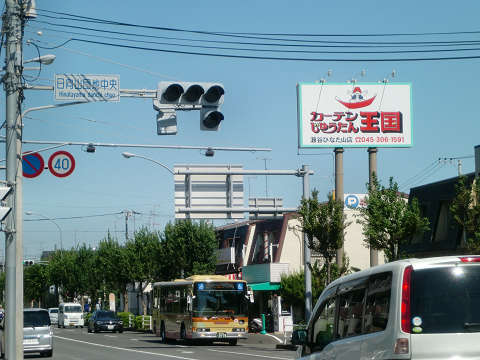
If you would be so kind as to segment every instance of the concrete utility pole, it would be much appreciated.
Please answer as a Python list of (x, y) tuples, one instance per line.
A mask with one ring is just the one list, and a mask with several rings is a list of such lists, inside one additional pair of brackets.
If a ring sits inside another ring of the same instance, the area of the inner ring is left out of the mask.
[(6, 360), (23, 359), (23, 266), (22, 262), (23, 254), (22, 231), (22, 192), (21, 146), (22, 128), (20, 118), (20, 112), (22, 100), (21, 76), (22, 72), (22, 27), (21, 14), (22, 10), (18, 2), (14, 0), (5, 0), (4, 30), (6, 37), (6, 45), (4, 87), (6, 94), (6, 177), (7, 185), (13, 188), (7, 199), (7, 205), (13, 209), (5, 220), (6, 287), (5, 338), (5, 356)]
[[(310, 318), (312, 310), (312, 295), (311, 272), (310, 264), (311, 262), (311, 256), (310, 249), (308, 246), (308, 238), (305, 232), (304, 234), (304, 265), (305, 297), (305, 321), (308, 322)], [(302, 165), (303, 181), (303, 196), (306, 200), (310, 198), (309, 173), (309, 169), (308, 165)]]
[[(340, 147), (334, 149), (335, 157), (335, 200), (340, 202), (342, 205), (342, 214), (343, 212), (344, 194), (343, 177), (344, 173), (343, 172), (343, 155), (344, 149)], [(337, 250), (336, 261), (339, 268), (343, 266), (343, 262), (344, 248), (343, 243), (344, 239), (342, 233), (342, 247)]]
[(476, 177), (480, 176), (480, 145), (478, 145), (474, 147), (475, 161), (475, 177)]
[[(377, 148), (373, 147), (372, 148), (368, 148), (367, 151), (369, 155), (369, 183), (372, 187), (374, 174), (377, 175)], [(370, 267), (372, 267), (378, 265), (378, 251), (370, 247)]]

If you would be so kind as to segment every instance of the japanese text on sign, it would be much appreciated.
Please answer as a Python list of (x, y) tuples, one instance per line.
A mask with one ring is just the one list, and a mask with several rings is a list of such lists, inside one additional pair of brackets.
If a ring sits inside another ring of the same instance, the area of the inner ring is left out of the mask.
[(119, 75), (94, 75), (80, 74), (76, 75), (68, 74), (55, 74), (55, 100), (66, 101), (111, 101), (118, 102), (120, 99), (120, 79)]
[(371, 147), (376, 146), (403, 147), (412, 145), (411, 132), (410, 84), (357, 84), (353, 85), (337, 84), (326, 85), (320, 84), (298, 84), (299, 147), (330, 147), (357, 146)]

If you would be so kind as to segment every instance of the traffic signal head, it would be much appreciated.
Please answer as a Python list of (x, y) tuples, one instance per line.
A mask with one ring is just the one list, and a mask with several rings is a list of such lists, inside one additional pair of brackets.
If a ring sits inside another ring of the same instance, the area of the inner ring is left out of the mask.
[(158, 84), (157, 95), (157, 99), (161, 104), (180, 105), (204, 105), (217, 106), (222, 104), (223, 102), (224, 89), (222, 84), (217, 83), (197, 82), (183, 82), (163, 81)]
[(211, 107), (203, 106), (200, 112), (200, 130), (209, 131), (217, 131), (221, 121), (225, 119), (221, 112), (217, 111), (218, 107)]
[(34, 263), (34, 260), (24, 260), (23, 263), (24, 266), (30, 266), (34, 265), (35, 261)]

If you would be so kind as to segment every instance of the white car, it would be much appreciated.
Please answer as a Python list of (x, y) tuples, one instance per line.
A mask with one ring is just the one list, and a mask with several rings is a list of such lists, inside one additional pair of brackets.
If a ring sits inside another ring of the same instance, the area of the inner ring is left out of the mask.
[(402, 260), (378, 266), (340, 278), (328, 285), (321, 295), (313, 311), (306, 330), (295, 330), (292, 336), (292, 343), (300, 345), (297, 351), (297, 358), (308, 359), (366, 360), (395, 359), (454, 359), (471, 360), (480, 358), (480, 256), (450, 256), (434, 258)]
[(48, 308), (49, 317), (50, 317), (51, 324), (58, 324), (58, 313), (59, 309), (57, 308)]

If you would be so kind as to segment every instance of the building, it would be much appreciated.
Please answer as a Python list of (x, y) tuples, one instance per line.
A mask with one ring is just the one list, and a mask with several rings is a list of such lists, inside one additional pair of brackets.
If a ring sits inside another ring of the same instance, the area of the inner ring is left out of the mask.
[[(304, 257), (303, 234), (301, 230), (301, 226), (296, 213), (287, 213), (280, 217), (258, 220), (252, 220), (225, 225), (216, 228), (219, 245), (217, 252), (217, 261), (216, 274), (221, 274), (231, 278), (241, 278), (247, 281), (254, 293), (254, 301), (249, 312), (253, 316), (272, 313), (272, 323), (278, 323), (280, 316), (289, 314), (293, 311), (285, 306), (278, 297), (282, 275), (302, 271), (304, 267)], [(361, 225), (356, 222), (357, 209), (346, 208), (345, 212), (349, 225), (346, 229), (344, 247), (351, 268), (364, 269), (370, 267), (370, 251), (364, 244)], [(318, 255), (312, 253), (312, 263), (316, 261), (322, 261)], [(379, 254), (379, 264), (383, 263), (383, 255)], [(303, 304), (299, 307), (298, 312), (303, 311)], [(296, 318), (303, 318), (300, 314)]]
[[(430, 229), (420, 236), (414, 237), (409, 245), (405, 247), (402, 251), (412, 256), (421, 257), (439, 256), (457, 254), (462, 252), (462, 228), (454, 220), (450, 210), (450, 206), (455, 196), (455, 185), (457, 184), (459, 177), (451, 178), (428, 184), (413, 188), (410, 191), (409, 202), (414, 198), (418, 199), (419, 204), (422, 215), (428, 218), (430, 225)], [(472, 184), (474, 177), (474, 173), (470, 173), (465, 175), (468, 184)]]

